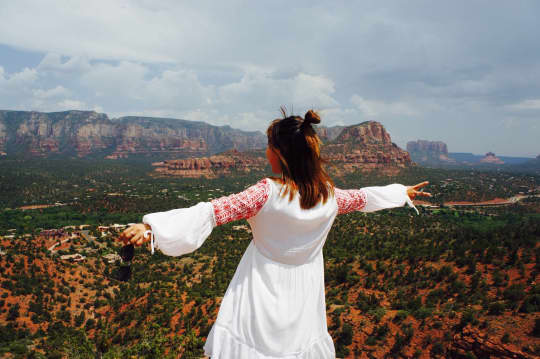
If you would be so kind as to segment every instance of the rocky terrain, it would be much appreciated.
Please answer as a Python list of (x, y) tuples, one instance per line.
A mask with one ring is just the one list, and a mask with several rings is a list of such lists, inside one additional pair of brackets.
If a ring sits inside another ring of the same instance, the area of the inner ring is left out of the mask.
[[(389, 134), (380, 123), (373, 121), (368, 121), (360, 124), (346, 127), (335, 127), (317, 129), (324, 142), (322, 149), (323, 156), (328, 160), (331, 173), (338, 175), (348, 173), (358, 170), (367, 171), (376, 169), (387, 174), (396, 174), (400, 169), (413, 165), (408, 153), (392, 142)], [(221, 174), (228, 174), (233, 168), (239, 172), (247, 172), (259, 170), (263, 170), (267, 162), (263, 151), (232, 151), (209, 157), (204, 157), (157, 162), (153, 164), (156, 168), (155, 173), (160, 174), (187, 177), (205, 177), (212, 178)]]
[(227, 126), (214, 126), (206, 123), (164, 118), (138, 117), (123, 117), (116, 119), (109, 119), (107, 115), (91, 111), (71, 111), (47, 113), (28, 111), (0, 111), (0, 156), (4, 153), (8, 156), (15, 155), (29, 157), (38, 156), (65, 155), (81, 157), (93, 156), (111, 158), (123, 158), (134, 155), (172, 155), (179, 157), (209, 155), (231, 149), (246, 150), (265, 147), (266, 139), (262, 133), (241, 131)]
[(455, 159), (449, 157), (446, 143), (440, 141), (436, 141), (419, 140), (415, 141), (409, 141), (407, 144), (407, 150), (411, 156), (412, 160), (420, 164), (429, 163), (456, 163)]

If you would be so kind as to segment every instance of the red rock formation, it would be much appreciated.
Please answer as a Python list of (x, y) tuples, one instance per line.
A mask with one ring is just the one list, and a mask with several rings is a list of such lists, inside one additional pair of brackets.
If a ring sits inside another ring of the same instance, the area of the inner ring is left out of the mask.
[(340, 134), (334, 140), (322, 147), (323, 156), (333, 164), (347, 172), (358, 170), (371, 170), (378, 169), (383, 170), (388, 173), (396, 173), (402, 168), (412, 165), (412, 162), (409, 153), (403, 150), (393, 143), (389, 134), (379, 122), (369, 121), (357, 125), (344, 128)]
[(180, 159), (153, 163), (152, 165), (156, 167), (155, 172), (158, 174), (197, 178), (198, 177), (214, 178), (221, 175), (229, 174), (236, 172), (247, 173), (253, 171), (263, 171), (267, 163), (261, 151), (257, 152), (240, 152), (236, 150), (232, 150), (220, 154), (208, 157)]
[(489, 152), (479, 161), (482, 163), (500, 164), (504, 164), (504, 161), (503, 161), (497, 157), (495, 155), (493, 152)]

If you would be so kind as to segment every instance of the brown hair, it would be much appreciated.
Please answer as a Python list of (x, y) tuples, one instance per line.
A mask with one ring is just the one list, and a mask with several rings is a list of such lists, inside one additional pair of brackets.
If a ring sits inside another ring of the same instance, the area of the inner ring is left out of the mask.
[(283, 118), (274, 120), (267, 129), (268, 145), (274, 149), (279, 159), (282, 171), (282, 178), (278, 179), (285, 185), (284, 196), (288, 193), (291, 201), (298, 190), (300, 197), (300, 204), (303, 209), (311, 208), (321, 201), (325, 203), (331, 193), (333, 195), (333, 182), (322, 166), (325, 161), (320, 154), (320, 147), (321, 141), (312, 126), (313, 123), (318, 124), (321, 120), (318, 114), (312, 110), (308, 111), (303, 118), (299, 116), (287, 116), (285, 108), (281, 107)]

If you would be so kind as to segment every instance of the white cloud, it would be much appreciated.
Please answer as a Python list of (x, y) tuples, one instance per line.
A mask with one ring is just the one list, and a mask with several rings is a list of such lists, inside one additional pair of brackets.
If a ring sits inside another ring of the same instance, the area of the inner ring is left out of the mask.
[(54, 88), (53, 88), (46, 90), (40, 89), (36, 89), (32, 91), (34, 96), (37, 98), (45, 99), (53, 97), (68, 96), (72, 93), (69, 90), (64, 87), (60, 85), (59, 85)]
[(74, 56), (68, 57), (67, 61), (62, 61), (62, 56), (56, 53), (48, 52), (44, 57), (40, 63), (37, 68), (40, 72), (44, 72), (49, 71), (60, 73), (73, 73), (75, 74), (84, 72), (90, 69), (90, 65), (89, 60), (86, 56)]
[(82, 101), (70, 99), (66, 99), (56, 103), (56, 107), (57, 107), (59, 111), (76, 109), (77, 110), (87, 110), (89, 109), (87, 105)]
[(27, 88), (27, 87), (32, 85), (36, 81), (38, 77), (36, 69), (25, 68), (21, 71), (10, 75), (7, 75), (1, 66), (0, 77), (0, 88), (9, 89)]
[(271, 71), (259, 69), (248, 69), (240, 81), (221, 86), (218, 90), (218, 101), (223, 104), (228, 104), (241, 103), (244, 108), (250, 108), (254, 109), (261, 108), (269, 109), (283, 105), (293, 104), (296, 108), (323, 108), (338, 105), (337, 101), (333, 96), (335, 91), (334, 84), (332, 80), (323, 76), (303, 73), (299, 73), (291, 77), (280, 78), (274, 76)]
[(350, 101), (357, 109), (361, 111), (364, 116), (371, 119), (389, 115), (394, 116), (415, 116), (419, 114), (418, 110), (406, 102), (397, 101), (393, 102), (388, 102), (377, 100), (369, 100), (355, 94), (351, 97)]
[(367, 120), (357, 109), (348, 107), (348, 108), (335, 107), (324, 109), (319, 111), (321, 118), (321, 125), (325, 126), (342, 125), (350, 125), (358, 123)]
[(513, 110), (521, 111), (534, 110), (540, 110), (540, 99), (527, 99), (511, 105), (507, 106), (508, 109)]

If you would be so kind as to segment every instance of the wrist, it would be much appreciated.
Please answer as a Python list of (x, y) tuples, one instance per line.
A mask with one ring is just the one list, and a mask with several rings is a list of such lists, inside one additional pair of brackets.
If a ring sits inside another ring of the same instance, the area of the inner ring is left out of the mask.
[(143, 224), (145, 228), (145, 230), (152, 230), (151, 226), (149, 224), (143, 223)]

